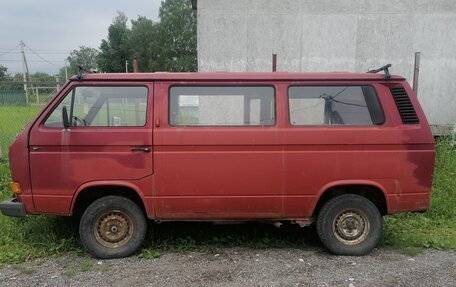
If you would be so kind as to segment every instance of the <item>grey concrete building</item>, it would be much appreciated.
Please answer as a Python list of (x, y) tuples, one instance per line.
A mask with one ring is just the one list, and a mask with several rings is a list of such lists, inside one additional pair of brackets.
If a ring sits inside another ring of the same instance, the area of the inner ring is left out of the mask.
[(277, 70), (287, 72), (338, 71), (361, 72), (382, 66), (387, 63), (393, 64), (392, 73), (401, 75), (407, 78), (411, 84), (413, 76), (414, 52), (421, 52), (421, 60), (418, 96), (432, 125), (454, 125), (456, 121), (456, 0), (246, 0), (192, 0), (198, 16), (198, 66), (200, 72), (213, 71), (271, 71), (272, 54), (277, 52)]

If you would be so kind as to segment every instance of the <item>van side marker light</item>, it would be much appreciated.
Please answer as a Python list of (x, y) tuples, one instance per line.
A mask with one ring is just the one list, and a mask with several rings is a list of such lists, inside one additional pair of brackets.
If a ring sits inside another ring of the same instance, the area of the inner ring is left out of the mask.
[(21, 193), (21, 191), (20, 184), (17, 182), (11, 182), (10, 186), (11, 190), (13, 193), (17, 194)]

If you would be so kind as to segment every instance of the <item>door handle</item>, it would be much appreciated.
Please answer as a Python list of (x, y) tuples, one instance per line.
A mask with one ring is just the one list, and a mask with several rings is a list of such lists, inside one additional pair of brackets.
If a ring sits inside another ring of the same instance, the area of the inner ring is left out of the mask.
[(147, 147), (132, 147), (131, 150), (133, 152), (142, 152), (147, 153), (151, 151), (151, 148)]

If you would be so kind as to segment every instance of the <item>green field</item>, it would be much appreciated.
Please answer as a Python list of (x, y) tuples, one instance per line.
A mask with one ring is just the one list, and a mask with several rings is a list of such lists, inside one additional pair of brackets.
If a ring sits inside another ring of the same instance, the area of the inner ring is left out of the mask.
[(26, 124), (34, 118), (40, 111), (43, 108), (39, 106), (29, 106), (23, 107), (17, 106), (0, 106), (0, 148), (4, 155), (6, 155), (8, 150), (9, 146), (16, 136), (23, 128)]
[[(430, 210), (422, 214), (408, 213), (385, 217), (385, 232), (381, 246), (397, 249), (412, 255), (418, 253), (427, 248), (444, 249), (456, 249), (456, 152), (445, 139), (437, 143), (437, 153), (435, 177)], [(286, 247), (303, 248), (310, 246), (321, 246), (313, 227), (301, 229), (296, 226), (286, 226), (280, 229), (265, 224), (252, 224), (228, 226), (217, 226), (201, 223), (164, 223), (153, 225), (154, 231), (149, 233), (143, 249), (138, 256), (152, 258), (159, 256), (165, 250), (183, 251), (188, 250), (201, 250), (210, 252), (221, 247), (242, 246), (254, 248)], [(59, 256), (65, 254), (83, 254), (83, 249), (77, 234), (77, 225), (69, 218), (34, 216), (23, 218), (11, 218), (0, 215), (0, 263), (19, 262), (45, 256)], [(0, 107), (0, 128), (1, 144), (3, 152), (16, 135), (33, 116), (39, 112), (40, 108), (20, 107)], [(10, 178), (7, 161), (3, 160), (0, 164), (0, 199), (10, 198), (9, 186)]]

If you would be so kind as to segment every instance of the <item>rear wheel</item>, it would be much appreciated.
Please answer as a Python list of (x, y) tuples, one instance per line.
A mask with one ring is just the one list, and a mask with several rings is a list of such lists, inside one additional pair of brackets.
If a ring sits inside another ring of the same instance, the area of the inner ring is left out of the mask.
[(318, 215), (317, 224), (317, 232), (323, 244), (334, 253), (340, 255), (351, 255), (356, 256), (363, 255), (371, 251), (378, 243), (381, 238), (383, 228), (382, 221), (382, 217), (377, 207), (369, 200), (361, 196), (353, 194), (345, 194), (334, 198), (328, 201), (323, 207)]
[(82, 242), (89, 253), (98, 258), (116, 258), (128, 256), (135, 252), (141, 245), (144, 239), (147, 228), (147, 223), (143, 211), (132, 201), (126, 198), (118, 196), (108, 196), (95, 200), (84, 212), (80, 222), (79, 231)]

